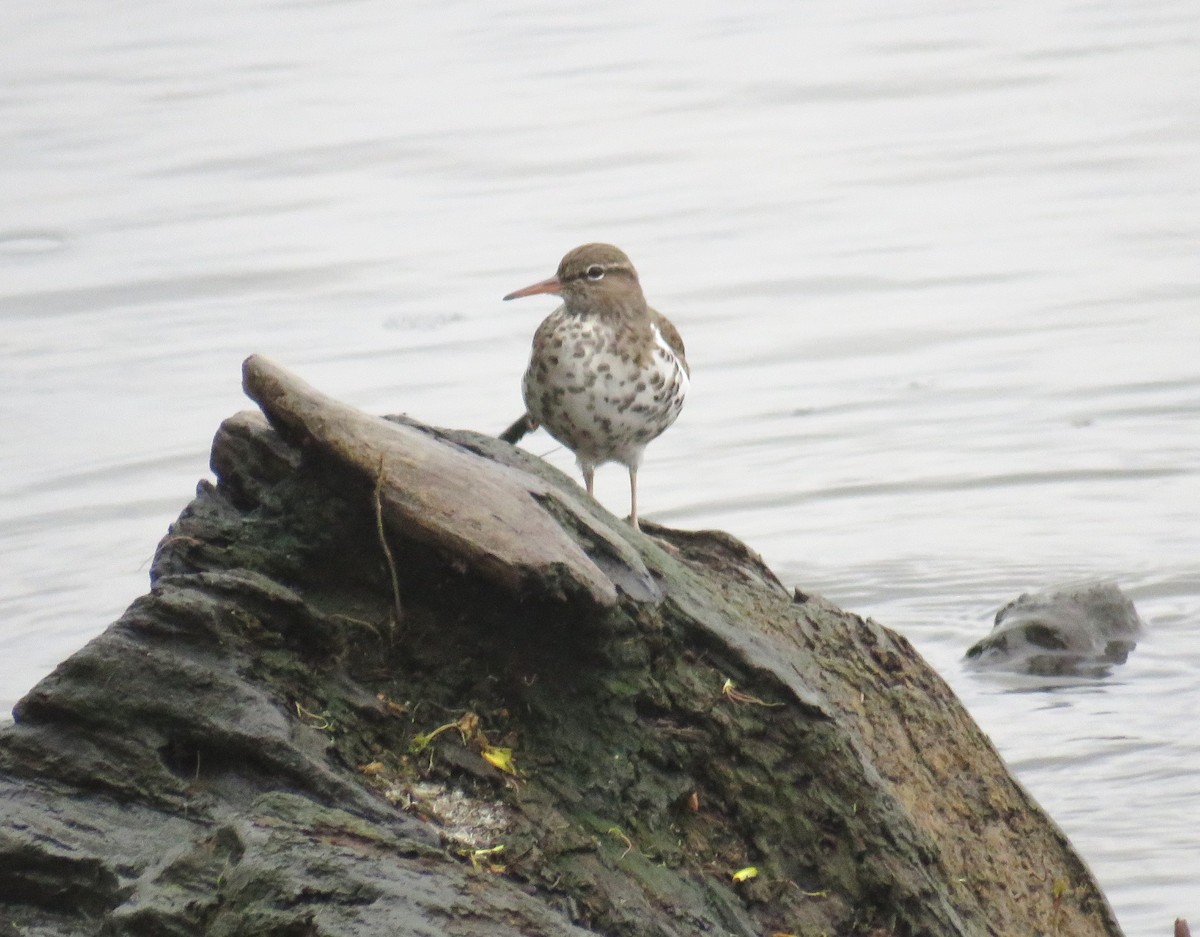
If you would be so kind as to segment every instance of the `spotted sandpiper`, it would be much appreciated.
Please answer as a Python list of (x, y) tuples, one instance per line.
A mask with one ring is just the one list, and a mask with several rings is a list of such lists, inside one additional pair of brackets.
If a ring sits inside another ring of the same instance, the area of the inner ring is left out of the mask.
[(540, 425), (576, 454), (588, 494), (592, 495), (595, 467), (612, 460), (628, 467), (630, 482), (630, 524), (638, 530), (637, 471), (645, 448), (674, 422), (681, 410), (690, 383), (683, 342), (673, 324), (646, 304), (636, 271), (627, 256), (615, 246), (593, 242), (566, 253), (554, 276), (504, 296), (505, 300), (545, 293), (562, 296), (563, 303), (540, 324), (535, 334), (530, 362), (524, 377), (523, 394), (528, 412), (501, 435), (511, 442)]

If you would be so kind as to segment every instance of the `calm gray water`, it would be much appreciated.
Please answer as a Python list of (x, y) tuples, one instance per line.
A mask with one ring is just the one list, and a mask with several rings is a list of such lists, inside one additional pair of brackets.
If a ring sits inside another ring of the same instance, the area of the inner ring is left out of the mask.
[[(497, 431), (520, 412), (519, 385), (531, 333), (553, 299), (501, 304), (500, 295), (550, 274), (566, 249), (588, 240), (612, 240), (634, 257), (651, 301), (681, 327), (693, 366), (693, 391), (681, 421), (650, 449), (639, 480), (644, 514), (673, 526), (726, 528), (763, 553), (783, 577), (904, 632), (945, 677), (1094, 868), (1131, 937), (1165, 934), (1177, 913), (1200, 919), (1200, 614), (1200, 7), (1192, 0), (843, 3), (497, 2), (215, 2), (194, 6), (52, 0), (7, 7), (0, 84), (0, 700), (3, 710), (143, 592), (153, 547), (207, 468), (207, 446), (220, 419), (240, 408), (239, 361), (263, 351), (325, 390), (375, 413), (403, 411), (437, 424)], [(1128, 664), (1107, 680), (1036, 684), (964, 672), (959, 657), (1015, 594), (1085, 577), (1111, 577), (1131, 594), (1151, 630)], [(623, 471), (601, 469), (597, 495), (623, 514), (628, 504)], [(571, 457), (539, 434), (528, 445), (565, 468)]]

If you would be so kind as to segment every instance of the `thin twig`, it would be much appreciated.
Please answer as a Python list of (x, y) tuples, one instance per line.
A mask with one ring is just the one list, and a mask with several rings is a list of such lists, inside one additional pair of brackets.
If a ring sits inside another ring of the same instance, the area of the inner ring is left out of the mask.
[(399, 626), (403, 616), (398, 576), (392, 552), (387, 540), (383, 522), (381, 495), (383, 480), (383, 459), (381, 455), (376, 476), (374, 492), (374, 500), (377, 534), (385, 556), (390, 574), (395, 608), (395, 625)]

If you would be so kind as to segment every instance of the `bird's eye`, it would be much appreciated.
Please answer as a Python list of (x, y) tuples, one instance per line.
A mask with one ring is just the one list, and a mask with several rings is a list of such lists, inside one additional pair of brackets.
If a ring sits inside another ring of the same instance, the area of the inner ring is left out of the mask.
[(587, 269), (586, 274), (587, 278), (592, 281), (598, 281), (604, 278), (605, 272), (603, 267), (597, 264), (593, 264)]

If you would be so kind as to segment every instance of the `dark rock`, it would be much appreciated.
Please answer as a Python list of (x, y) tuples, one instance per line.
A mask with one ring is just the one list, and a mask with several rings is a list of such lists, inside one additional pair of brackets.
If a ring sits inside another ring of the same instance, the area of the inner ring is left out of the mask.
[(965, 656), (973, 666), (1039, 675), (1071, 675), (1093, 677), (1108, 675), (1113, 666), (1125, 663), (1144, 627), (1131, 600), (1113, 583), (1090, 582), (1020, 596), (998, 611), (992, 632), (969, 649)]
[[(853, 935), (1120, 934), (1083, 861), (1017, 783), (948, 689), (902, 638), (811, 595), (797, 602), (752, 552), (726, 535), (655, 530), (646, 537), (604, 513), (561, 474), (492, 438), (378, 421), (334, 404), (258, 359), (247, 373), (280, 433), (246, 414), (226, 420), (213, 445), (217, 485), (204, 484), (157, 550), (150, 593), (25, 697), (0, 737), (0, 935), (281, 935)], [(459, 478), (430, 479), (431, 466)]]

